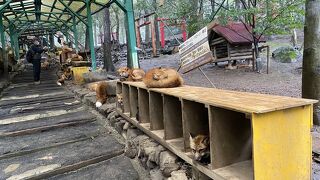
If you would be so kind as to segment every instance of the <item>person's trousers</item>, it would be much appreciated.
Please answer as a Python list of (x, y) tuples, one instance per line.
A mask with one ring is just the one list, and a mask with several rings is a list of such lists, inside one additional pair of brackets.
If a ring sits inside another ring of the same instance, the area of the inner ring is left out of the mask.
[(40, 81), (41, 66), (41, 62), (38, 60), (33, 60), (33, 71), (34, 81)]

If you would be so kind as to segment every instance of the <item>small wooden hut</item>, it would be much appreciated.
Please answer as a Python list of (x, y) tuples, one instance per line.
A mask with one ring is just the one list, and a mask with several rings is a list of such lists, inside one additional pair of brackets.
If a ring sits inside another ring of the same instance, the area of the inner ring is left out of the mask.
[[(228, 61), (237, 60), (253, 60), (254, 58), (253, 47), (252, 42), (253, 44), (253, 38), (251, 32), (250, 26), (245, 27), (243, 23), (232, 22), (225, 26), (215, 23), (209, 30), (209, 43), (211, 51), (213, 52), (214, 62)], [(260, 38), (260, 42), (265, 42), (264, 37)]]

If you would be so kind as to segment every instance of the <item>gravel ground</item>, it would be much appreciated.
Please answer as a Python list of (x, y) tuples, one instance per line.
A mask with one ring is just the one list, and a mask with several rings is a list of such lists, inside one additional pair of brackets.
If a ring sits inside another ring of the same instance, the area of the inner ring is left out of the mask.
[[(217, 67), (212, 64), (208, 64), (202, 67), (203, 70), (216, 87), (220, 89), (236, 90), (239, 91), (254, 92), (295, 97), (301, 97), (301, 72), (300, 68), (302, 64), (301, 62), (284, 64), (286, 63), (279, 63), (273, 60), (271, 60), (270, 74), (266, 74), (266, 58), (263, 58), (264, 62), (262, 73), (253, 72), (250, 68), (244, 68), (232, 70), (226, 70), (224, 67), (225, 63), (219, 63)], [(173, 55), (166, 55), (156, 58), (140, 61), (141, 68), (145, 70), (155, 67), (169, 67), (178, 69), (179, 65), (179, 54)], [(190, 85), (206, 87), (211, 87), (211, 85), (201, 72), (197, 69), (183, 75), (186, 84)], [(123, 62), (116, 65), (118, 67), (125, 66), (127, 62)]]

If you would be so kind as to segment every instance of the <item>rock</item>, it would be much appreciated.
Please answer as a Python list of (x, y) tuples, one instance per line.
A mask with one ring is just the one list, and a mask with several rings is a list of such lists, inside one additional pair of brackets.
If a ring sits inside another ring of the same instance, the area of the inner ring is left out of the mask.
[[(127, 138), (125, 148), (125, 155), (131, 158), (133, 158), (137, 156), (139, 152), (139, 142), (144, 140), (148, 138), (147, 136), (143, 135), (137, 136), (134, 138), (130, 137), (130, 139), (127, 134), (125, 138), (126, 140)], [(135, 136), (134, 133), (135, 132), (132, 132), (131, 136)]]
[(156, 148), (159, 144), (157, 142), (150, 138), (147, 139), (141, 142), (139, 142), (140, 152), (143, 153), (144, 156), (148, 156), (156, 152)]
[(287, 46), (289, 47), (281, 47), (272, 52), (272, 56), (275, 60), (280, 62), (283, 63), (290, 63), (295, 62), (302, 59), (302, 53), (292, 47)]
[(127, 141), (125, 147), (125, 155), (130, 158), (132, 158), (132, 159), (136, 157), (138, 153), (138, 149), (135, 144), (134, 141)]
[(153, 180), (164, 180), (165, 179), (162, 174), (160, 170), (161, 169), (154, 169), (150, 171), (150, 179)]
[(100, 113), (106, 116), (108, 115), (115, 110), (115, 103), (109, 104), (107, 103), (105, 104), (98, 109)]
[(114, 127), (119, 134), (121, 134), (121, 133), (123, 129), (122, 128), (126, 121), (124, 120), (120, 120), (114, 124)]
[(161, 169), (163, 174), (165, 177), (169, 177), (172, 171), (178, 170), (180, 165), (176, 164), (177, 158), (178, 160), (177, 156), (172, 153), (168, 151), (164, 151), (160, 153), (160, 169)]
[(112, 111), (112, 112), (108, 114), (107, 119), (108, 120), (110, 120), (112, 116), (113, 117), (116, 118), (117, 112), (116, 111)]
[(101, 72), (97, 72), (98, 71), (94, 72), (90, 72), (86, 73), (83, 74), (83, 78), (86, 83), (94, 82), (98, 81), (109, 80), (109, 78), (107, 72), (103, 71)]
[(171, 177), (168, 178), (168, 180), (188, 180), (188, 178), (185, 171), (183, 170), (177, 170), (179, 171), (175, 171), (171, 172)]
[(123, 127), (123, 130), (128, 130), (129, 126), (130, 128), (130, 123), (128, 122), (126, 122)]
[(153, 169), (158, 166), (157, 165), (157, 164), (151, 161), (147, 160), (146, 165), (148, 168), (149, 169)]
[(106, 81), (107, 83), (107, 93), (110, 97), (110, 95), (115, 96), (116, 96), (116, 90), (117, 84), (117, 80), (109, 80), (111, 81)]
[(131, 140), (137, 137), (138, 136), (143, 134), (143, 132), (138, 129), (128, 129), (127, 132), (127, 139)]
[(174, 171), (176, 171), (180, 169), (180, 166), (178, 164), (172, 163), (174, 164), (170, 164), (166, 165), (166, 167), (162, 169), (160, 168), (162, 170), (162, 174), (166, 177), (170, 177), (171, 173)]
[(149, 160), (153, 162), (154, 162), (159, 165), (160, 163), (160, 153), (166, 150), (162, 145), (157, 145), (159, 146), (155, 147), (155, 151), (154, 152), (149, 154)]
[(118, 122), (118, 121), (115, 116), (112, 116), (109, 120), (109, 121), (112, 127), (113, 126), (114, 128), (115, 123)]

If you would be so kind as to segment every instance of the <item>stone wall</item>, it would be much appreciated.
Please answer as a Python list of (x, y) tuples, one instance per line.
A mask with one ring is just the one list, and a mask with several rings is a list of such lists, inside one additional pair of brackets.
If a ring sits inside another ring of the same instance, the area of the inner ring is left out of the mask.
[[(115, 110), (116, 106), (115, 100), (115, 94), (109, 94), (108, 102), (101, 107), (96, 109), (99, 113), (106, 117), (106, 121), (120, 134), (121, 134), (125, 141), (125, 155), (132, 159), (137, 160), (144, 168), (150, 172), (150, 179), (160, 180), (164, 179), (173, 180), (184, 180), (191, 179), (191, 167), (186, 163), (178, 157), (169, 151), (164, 147), (146, 135), (141, 131), (132, 125), (119, 115)], [(69, 84), (68, 88), (78, 96), (84, 103), (91, 107), (95, 108), (95, 93), (90, 91), (82, 86), (77, 86)], [(109, 88), (116, 88), (116, 84), (114, 80), (109, 83)]]

